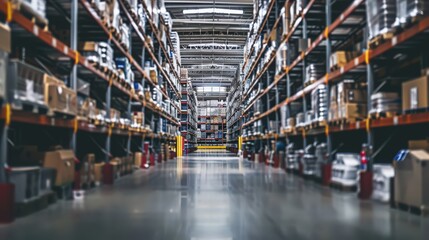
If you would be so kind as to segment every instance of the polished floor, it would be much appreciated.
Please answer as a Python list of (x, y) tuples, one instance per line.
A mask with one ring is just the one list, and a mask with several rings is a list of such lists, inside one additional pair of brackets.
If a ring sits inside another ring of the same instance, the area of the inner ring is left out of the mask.
[(105, 186), (88, 192), (83, 200), (61, 201), (45, 210), (24, 218), (17, 219), (13, 224), (0, 226), (0, 240), (29, 239), (36, 240), (62, 239), (90, 240), (103, 239), (133, 239), (204, 240), (261, 239), (265, 240), (290, 239), (429, 239), (429, 217), (422, 217), (391, 209), (385, 205), (371, 201), (359, 201), (353, 193), (344, 193), (333, 190), (276, 169), (238, 159), (229, 154), (217, 152), (190, 154), (182, 160), (165, 163), (150, 169), (137, 172), (116, 182), (114, 187)]

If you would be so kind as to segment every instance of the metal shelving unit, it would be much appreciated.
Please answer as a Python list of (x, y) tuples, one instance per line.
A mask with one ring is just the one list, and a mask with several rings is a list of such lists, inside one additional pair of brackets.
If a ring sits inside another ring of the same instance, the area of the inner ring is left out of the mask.
[(197, 148), (196, 143), (197, 145), (197, 133), (196, 135), (197, 127), (197, 100), (195, 91), (193, 89), (191, 81), (186, 81), (182, 79), (181, 81), (182, 85), (182, 89), (186, 89), (186, 91), (182, 91), (182, 95), (181, 106), (182, 106), (181, 113), (181, 134), (185, 140), (185, 150), (184, 148), (186, 154), (194, 152)]
[[(139, 95), (134, 90), (113, 79), (111, 75), (90, 64), (88, 60), (80, 51), (79, 43), (85, 41), (105, 41), (111, 46), (117, 56), (124, 57), (130, 62), (136, 81), (149, 90), (159, 89), (163, 101), (170, 100), (172, 109), (181, 110), (176, 102), (181, 100), (180, 85), (173, 82), (179, 80), (179, 75), (173, 66), (171, 57), (178, 59), (168, 52), (158, 33), (157, 25), (149, 15), (149, 10), (145, 4), (147, 29), (143, 29), (134, 19), (127, 1), (117, 0), (123, 21), (130, 27), (130, 47), (126, 49), (112, 31), (108, 29), (89, 1), (81, 0), (65, 1), (61, 0), (53, 1), (47, 1), (47, 18), (56, 19), (50, 22), (48, 26), (43, 26), (36, 21), (32, 21), (20, 11), (16, 9), (11, 1), (0, 0), (0, 19), (10, 25), (14, 43), (13, 56), (19, 56), (22, 60), (34, 58), (41, 68), (48, 69), (55, 75), (65, 75), (71, 73), (66, 83), (72, 90), (76, 91), (78, 78), (90, 82), (92, 90), (99, 95), (97, 104), (106, 111), (106, 117), (109, 118), (112, 105), (116, 104), (123, 116), (131, 117), (132, 111), (142, 112), (145, 117), (146, 123), (153, 123), (159, 129), (147, 130), (131, 130), (107, 124), (103, 126), (95, 126), (88, 122), (73, 117), (53, 116), (21, 110), (12, 109), (7, 101), (2, 108), (0, 120), (5, 122), (2, 127), (2, 141), (0, 147), (1, 154), (0, 159), (0, 182), (5, 182), (4, 167), (8, 157), (8, 140), (11, 129), (14, 134), (26, 135), (19, 129), (23, 126), (41, 126), (32, 133), (64, 129), (63, 135), (54, 136), (70, 144), (61, 144), (66, 148), (73, 148), (77, 156), (81, 157), (85, 154), (78, 148), (88, 144), (96, 149), (101, 148), (97, 153), (97, 160), (108, 162), (113, 156), (128, 155), (136, 151), (142, 151), (145, 142), (150, 140), (153, 150), (160, 151), (162, 144), (174, 144), (176, 131), (164, 132), (160, 122), (162, 117), (172, 129), (181, 125), (177, 117), (149, 99)], [(162, 81), (155, 82), (143, 67), (146, 61), (157, 68), (160, 72), (159, 79), (163, 78), (167, 84), (163, 84)], [(83, 143), (77, 140), (82, 133), (89, 137), (95, 134), (103, 136), (94, 142), (87, 140)], [(161, 63), (165, 60), (170, 64), (169, 75)], [(155, 37), (153, 46), (149, 45), (147, 40), (149, 36)], [(124, 149), (118, 151), (117, 144), (125, 144)], [(173, 47), (168, 31), (168, 44)], [(161, 25), (165, 20), (160, 16)]]
[[(278, 14), (282, 5), (274, 6), (274, 13), (268, 12), (274, 20), (267, 23), (266, 28), (261, 34), (277, 31), (276, 46), (276, 54), (280, 51), (278, 47), (283, 43), (289, 45), (298, 39), (310, 43), (293, 57), (290, 49), (287, 50), (287, 63), (282, 68), (281, 73), (274, 70), (275, 55), (270, 56), (261, 67), (260, 62), (269, 45), (262, 46), (260, 52), (253, 54), (253, 47), (244, 62), (247, 63), (252, 56), (254, 60), (249, 68), (241, 67), (243, 76), (242, 84), (244, 85), (242, 102), (243, 108), (239, 132), (247, 146), (247, 150), (256, 153), (266, 146), (271, 149), (270, 139), (289, 143), (294, 142), (303, 149), (313, 141), (321, 140), (327, 142), (329, 152), (338, 147), (340, 142), (344, 141), (345, 150), (358, 152), (363, 143), (374, 147), (374, 155), (368, 165), (368, 170), (371, 171), (372, 164), (390, 162), (394, 152), (387, 153), (384, 147), (390, 133), (406, 129), (412, 130), (408, 140), (418, 137), (424, 137), (417, 130), (427, 126), (429, 120), (427, 112), (410, 114), (410, 113), (373, 119), (369, 118), (351, 122), (335, 123), (326, 123), (286, 133), (280, 133), (279, 113), (285, 108), (287, 118), (296, 116), (288, 115), (292, 104), (301, 103), (304, 116), (308, 110), (311, 92), (323, 84), (328, 85), (328, 94), (332, 86), (342, 80), (350, 78), (367, 83), (368, 103), (371, 99), (371, 95), (383, 88), (393, 89), (400, 93), (398, 83), (379, 79), (395, 66), (405, 69), (413, 68), (394, 58), (402, 54), (421, 62), (407, 75), (405, 70), (400, 74), (401, 82), (419, 76), (417, 72), (426, 67), (427, 51), (418, 52), (419, 45), (428, 39), (429, 17), (423, 17), (395, 32), (392, 38), (386, 39), (376, 46), (370, 48), (366, 46), (368, 42), (366, 19), (366, 8), (364, 0), (336, 1), (320, 1), (308, 0), (303, 2), (302, 11), (286, 35), (279, 34), (282, 30), (281, 18)], [(331, 54), (355, 42), (364, 42), (363, 51), (343, 65), (333, 70), (329, 65)], [(309, 84), (304, 84), (306, 73), (305, 68), (312, 63), (320, 63), (325, 67), (320, 77)], [(268, 131), (255, 134), (255, 127), (258, 122)], [(255, 115), (255, 105), (260, 102), (264, 103), (263, 110)], [(350, 141), (346, 137), (357, 132), (359, 137)], [(268, 133), (270, 121), (279, 124)], [(402, 139), (395, 144), (406, 148), (406, 142)], [(286, 1), (286, 7), (293, 1)]]

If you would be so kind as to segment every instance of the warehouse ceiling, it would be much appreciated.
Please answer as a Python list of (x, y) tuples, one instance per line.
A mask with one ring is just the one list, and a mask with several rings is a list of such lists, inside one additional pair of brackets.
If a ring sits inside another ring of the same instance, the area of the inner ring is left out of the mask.
[[(253, 0), (164, 0), (167, 11), (169, 11), (173, 20), (173, 31), (178, 32), (180, 38), (182, 67), (189, 69), (189, 75), (194, 87), (223, 86), (229, 86), (236, 75), (238, 67), (243, 60), (244, 47), (249, 29), (249, 25), (252, 21), (253, 15)], [(216, 97), (222, 96), (226, 97), (226, 93), (215, 94)], [(213, 94), (206, 94), (204, 98), (212, 98)]]

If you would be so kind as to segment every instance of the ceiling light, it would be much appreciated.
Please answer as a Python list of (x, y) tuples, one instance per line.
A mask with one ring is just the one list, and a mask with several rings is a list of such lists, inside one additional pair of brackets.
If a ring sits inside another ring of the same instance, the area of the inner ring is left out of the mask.
[(203, 8), (199, 9), (193, 9), (183, 10), (183, 14), (214, 14), (212, 13), (221, 14), (232, 14), (241, 15), (243, 14), (243, 10), (233, 10), (229, 9), (213, 8)]

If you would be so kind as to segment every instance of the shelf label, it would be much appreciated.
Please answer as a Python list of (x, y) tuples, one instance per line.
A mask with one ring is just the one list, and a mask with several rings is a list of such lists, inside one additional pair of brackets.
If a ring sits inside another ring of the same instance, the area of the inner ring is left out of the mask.
[(366, 131), (369, 132), (370, 130), (370, 126), (371, 128), (370, 123), (370, 118), (367, 118), (366, 123)]
[(394, 116), (393, 119), (393, 125), (395, 125), (395, 126), (399, 124), (398, 116)]
[(68, 55), (69, 50), (67, 46), (64, 46), (64, 47), (63, 51), (65, 55)]
[(340, 126), (340, 130), (343, 131), (344, 129), (344, 124), (341, 124)]
[(344, 19), (344, 14), (341, 14), (340, 17), (340, 21), (343, 21)]
[(360, 129), (360, 121), (357, 121), (355, 127), (357, 128), (355, 129)]
[(359, 58), (355, 58), (354, 61), (354, 65), (357, 66), (359, 65)]
[(5, 107), (6, 114), (5, 119), (5, 125), (8, 126), (10, 125), (11, 121), (11, 106), (10, 104), (6, 104)]
[(344, 72), (344, 67), (341, 67), (340, 69), (340, 73), (343, 74)]
[(391, 42), (392, 46), (398, 45), (397, 44), (397, 38), (395, 35), (392, 39), (392, 44)]
[(55, 118), (50, 118), (51, 122), (51, 126), (55, 126)]
[(73, 132), (76, 134), (78, 131), (78, 120), (79, 119), (75, 118), (74, 123), (74, 127)]
[(13, 18), (13, 14), (12, 3), (10, 1), (6, 1), (6, 9), (7, 7), (6, 16), (6, 21), (7, 23), (11, 22)]
[(57, 46), (57, 42), (56, 38), (52, 38), (52, 43), (51, 43), (54, 48), (58, 47)]
[(35, 25), (33, 25), (33, 34), (36, 36), (40, 35), (39, 34), (39, 30), (37, 26)]

